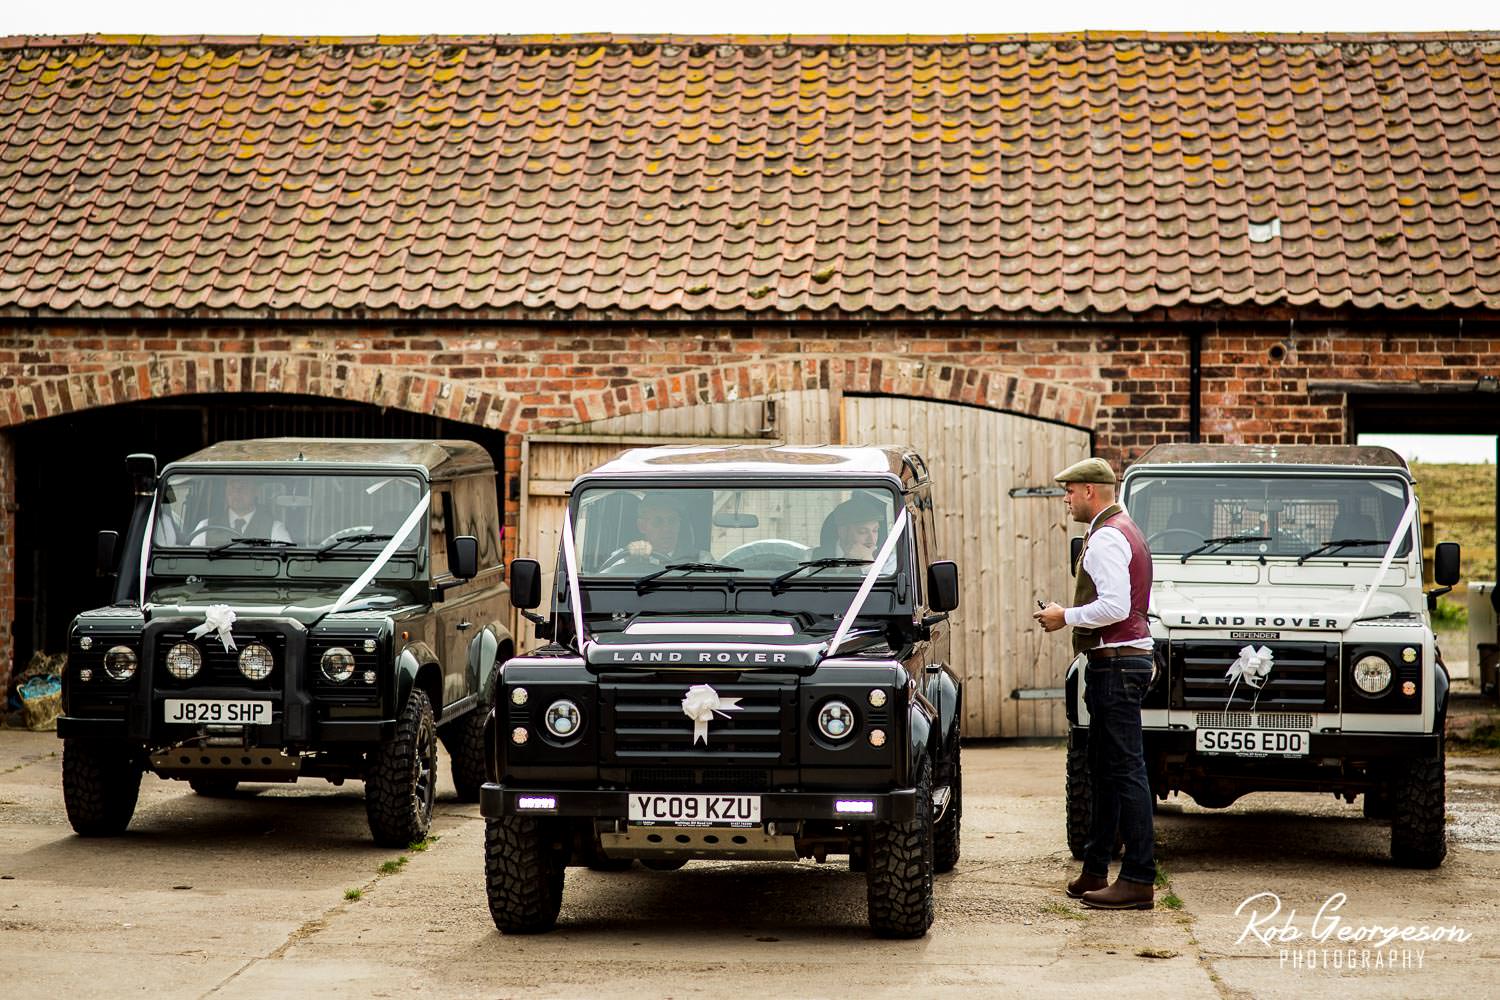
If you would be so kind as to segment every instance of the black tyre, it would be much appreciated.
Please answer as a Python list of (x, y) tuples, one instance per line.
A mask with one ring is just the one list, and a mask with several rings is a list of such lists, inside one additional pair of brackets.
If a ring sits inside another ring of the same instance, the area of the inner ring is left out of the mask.
[(1066, 781), (1066, 832), (1069, 851), (1075, 859), (1083, 859), (1091, 822), (1092, 808), (1092, 798), (1086, 736), (1070, 729), (1067, 748)]
[(212, 798), (219, 798), (231, 796), (237, 788), (238, 781), (231, 779), (208, 777), (189, 779), (189, 785), (193, 792), (200, 796)]
[(866, 877), (869, 923), (876, 936), (887, 938), (916, 938), (925, 935), (933, 921), (933, 822), (931, 796), (932, 771), (930, 759), (924, 756), (919, 760), (915, 819), (908, 822), (878, 821), (872, 824), (869, 836)]
[(1446, 857), (1445, 750), (1441, 741), (1436, 759), (1409, 761), (1396, 772), (1391, 788), (1391, 856), (1396, 865), (1409, 868), (1429, 869), (1438, 867)]
[(489, 712), (488, 708), (480, 706), (446, 727), (444, 743), (451, 759), (451, 773), (458, 801), (470, 803), (479, 801), (481, 787), (486, 779), (486, 750), (485, 733)]
[(124, 832), (130, 821), (137, 801), (143, 768), (139, 757), (132, 748), (122, 744), (102, 741), (66, 739), (64, 743), (62, 771), (65, 806), (70, 823), (77, 834), (86, 837), (114, 836)]
[(420, 688), (413, 688), (398, 720), (394, 739), (371, 754), (366, 781), (365, 798), (369, 827), (376, 844), (387, 847), (404, 847), (426, 837), (431, 824), (437, 773), (437, 735), (430, 699)]
[(936, 822), (934, 829), (934, 870), (938, 873), (951, 872), (959, 861), (961, 846), (962, 784), (961, 757), (961, 745), (955, 736), (953, 745), (951, 768), (948, 776), (950, 793), (947, 807), (941, 819)]
[(668, 872), (680, 870), (687, 864), (687, 859), (668, 859), (664, 858), (642, 859), (642, 865), (649, 870), (661, 872)]
[(503, 817), (486, 820), (485, 864), (487, 900), (494, 923), (502, 933), (523, 934), (546, 932), (554, 927), (560, 910), (565, 870), (560, 844), (555, 843), (552, 825), (529, 817)]

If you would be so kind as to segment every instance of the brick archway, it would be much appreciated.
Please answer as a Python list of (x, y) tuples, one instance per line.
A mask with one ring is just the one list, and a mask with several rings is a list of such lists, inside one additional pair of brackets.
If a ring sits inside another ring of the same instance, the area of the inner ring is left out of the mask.
[(760, 397), (783, 391), (830, 388), (844, 393), (899, 395), (960, 403), (1026, 415), (1092, 430), (1100, 403), (1097, 393), (1072, 385), (1038, 380), (1010, 369), (984, 365), (888, 356), (873, 355), (837, 358), (788, 358), (701, 369), (575, 396), (572, 403), (579, 423), (629, 414)]

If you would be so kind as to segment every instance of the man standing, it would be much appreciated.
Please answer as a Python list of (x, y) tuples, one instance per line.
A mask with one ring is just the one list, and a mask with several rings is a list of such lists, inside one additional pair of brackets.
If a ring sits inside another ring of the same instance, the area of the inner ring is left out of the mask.
[[(1088, 757), (1092, 790), (1092, 817), (1081, 875), (1067, 885), (1067, 894), (1096, 909), (1152, 909), (1155, 873), (1151, 793), (1144, 760), (1140, 707), (1152, 676), (1152, 642), (1146, 616), (1152, 579), (1151, 556), (1142, 532), (1115, 500), (1116, 477), (1107, 462), (1092, 457), (1069, 467), (1055, 477), (1065, 488), (1065, 502), (1073, 520), (1089, 525), (1076, 574), (1076, 589), (1072, 608), (1051, 603), (1032, 615), (1048, 633), (1072, 625), (1074, 653), (1086, 655), (1085, 703), (1089, 713)], [(1119, 878), (1110, 885), (1107, 871), (1118, 833), (1125, 846)]]

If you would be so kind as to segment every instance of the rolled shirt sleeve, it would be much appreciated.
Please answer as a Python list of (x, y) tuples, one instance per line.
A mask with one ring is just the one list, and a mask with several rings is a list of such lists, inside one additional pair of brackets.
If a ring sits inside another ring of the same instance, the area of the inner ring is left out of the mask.
[(1099, 628), (1124, 620), (1130, 612), (1129, 544), (1122, 532), (1113, 527), (1105, 526), (1094, 532), (1084, 553), (1083, 568), (1094, 582), (1098, 597), (1090, 604), (1064, 609), (1064, 620), (1066, 625)]

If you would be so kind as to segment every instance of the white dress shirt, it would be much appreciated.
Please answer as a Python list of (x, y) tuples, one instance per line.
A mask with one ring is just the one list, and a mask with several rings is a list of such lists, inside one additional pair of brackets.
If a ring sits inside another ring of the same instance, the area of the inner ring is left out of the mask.
[[(1098, 629), (1121, 621), (1129, 616), (1131, 607), (1129, 564), (1131, 556), (1130, 545), (1122, 532), (1111, 526), (1095, 529), (1096, 516), (1090, 527), (1090, 535), (1082, 560), (1082, 568), (1095, 583), (1097, 598), (1090, 604), (1064, 609), (1064, 620), (1067, 625)], [(1150, 651), (1153, 647), (1153, 640), (1148, 636), (1142, 639), (1115, 643), (1101, 643), (1100, 648), (1108, 646), (1123, 646)]]

